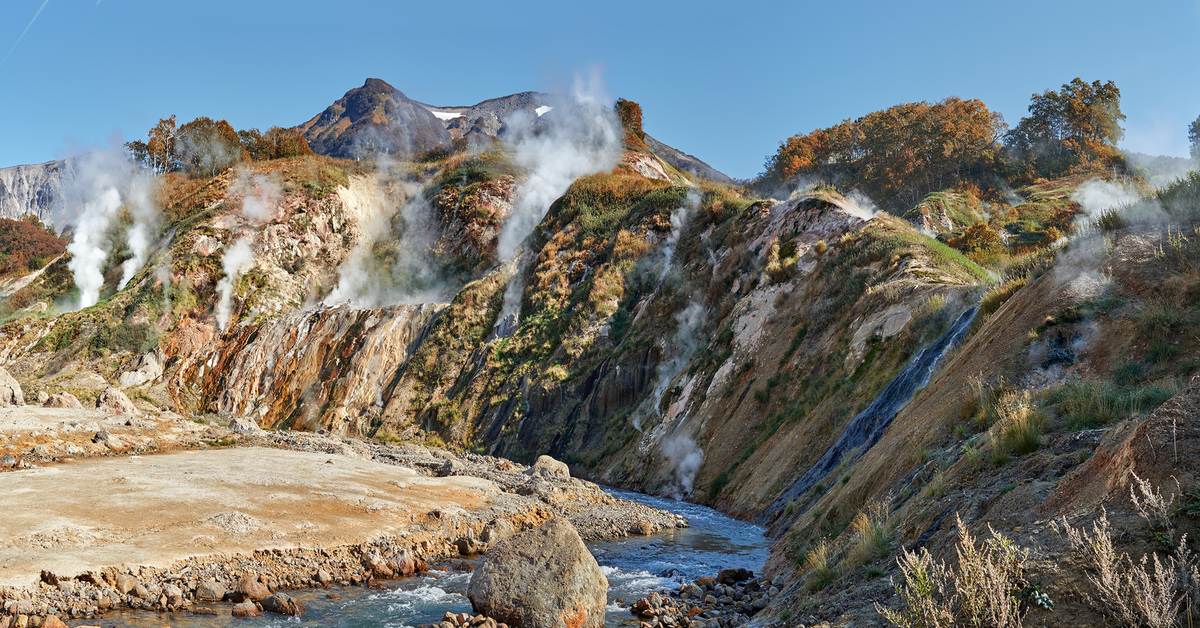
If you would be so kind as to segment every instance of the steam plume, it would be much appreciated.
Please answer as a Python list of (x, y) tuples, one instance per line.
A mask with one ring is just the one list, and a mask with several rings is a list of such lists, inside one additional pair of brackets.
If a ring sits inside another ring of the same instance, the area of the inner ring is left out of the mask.
[(56, 222), (75, 226), (72, 241), (67, 247), (72, 257), (67, 265), (80, 292), (79, 309), (89, 307), (97, 303), (104, 280), (103, 273), (106, 263), (117, 247), (110, 234), (122, 206), (127, 206), (133, 222), (124, 236), (133, 256), (125, 262), (119, 289), (124, 287), (146, 260), (159, 215), (151, 200), (152, 179), (133, 164), (115, 148), (90, 152), (78, 158), (73, 178), (64, 185), (63, 195), (55, 209)]
[(675, 499), (679, 499), (691, 493), (693, 489), (695, 477), (703, 462), (704, 456), (703, 452), (690, 437), (683, 433), (677, 433), (664, 440), (661, 448), (662, 454), (666, 457), (671, 468), (675, 483), (669, 496)]
[(226, 329), (232, 315), (231, 298), (239, 278), (255, 264), (252, 242), (262, 223), (276, 216), (281, 193), (279, 186), (269, 179), (261, 175), (250, 176), (244, 172), (240, 174), (234, 187), (244, 194), (241, 215), (250, 221), (250, 228), (231, 246), (226, 249), (222, 258), (223, 276), (217, 285), (219, 299), (216, 310), (218, 326), (221, 330)]
[(507, 127), (518, 129), (512, 139), (516, 150), (515, 161), (529, 172), (528, 178), (520, 188), (513, 209), (501, 231), (498, 243), (499, 259), (509, 259), (541, 220), (552, 203), (564, 193), (577, 178), (611, 169), (617, 164), (621, 154), (622, 128), (598, 73), (593, 71), (587, 81), (577, 74), (570, 99), (540, 118), (547, 125), (541, 133), (531, 132), (532, 120), (527, 112), (519, 112), (507, 121)]
[(244, 236), (236, 241), (233, 245), (227, 248), (222, 260), (224, 275), (217, 285), (217, 291), (220, 296), (216, 311), (219, 329), (225, 330), (231, 317), (231, 297), (233, 289), (237, 281), (243, 273), (253, 267), (254, 261), (253, 249), (250, 240)]
[(157, 229), (159, 214), (151, 199), (151, 180), (145, 176), (135, 176), (131, 181), (128, 197), (128, 205), (133, 222), (126, 234), (126, 243), (132, 256), (123, 263), (123, 275), (117, 290), (123, 289), (142, 266), (146, 263), (153, 237)]

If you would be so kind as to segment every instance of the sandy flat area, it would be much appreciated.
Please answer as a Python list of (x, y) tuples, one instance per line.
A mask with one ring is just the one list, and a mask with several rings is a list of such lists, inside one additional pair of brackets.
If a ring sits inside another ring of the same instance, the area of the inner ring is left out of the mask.
[[(68, 576), (113, 565), (163, 565), (192, 556), (243, 553), (259, 549), (356, 543), (382, 535), (398, 534), (428, 519), (430, 511), (485, 508), (501, 492), (493, 481), (469, 476), (426, 477), (408, 468), (347, 456), (255, 447), (243, 447), (203, 451), (178, 451), (154, 455), (95, 458), (0, 474), (0, 585), (31, 585), (43, 569)], [(6, 414), (0, 418), (21, 425), (16, 429), (36, 429), (32, 419)], [(56, 427), (69, 418), (41, 415), (40, 428)]]

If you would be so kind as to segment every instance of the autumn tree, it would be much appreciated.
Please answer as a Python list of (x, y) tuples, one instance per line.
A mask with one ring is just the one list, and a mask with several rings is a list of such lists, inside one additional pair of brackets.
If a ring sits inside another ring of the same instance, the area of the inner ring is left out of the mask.
[(1190, 153), (1193, 159), (1200, 159), (1200, 115), (1190, 124), (1189, 129), (1188, 136), (1190, 144)]
[(641, 106), (636, 102), (620, 98), (615, 102), (615, 109), (621, 122), (622, 126), (628, 134), (635, 136), (640, 140), (644, 141), (645, 135), (642, 126), (643, 115)]
[(990, 111), (980, 100), (965, 100), (951, 97), (936, 103), (920, 102), (899, 105), (804, 135), (793, 136), (781, 144), (779, 151), (768, 159), (765, 172), (758, 181), (760, 187), (774, 187), (804, 176), (837, 181), (847, 188), (861, 188), (879, 202), (890, 207), (911, 207), (931, 191), (953, 187), (963, 180), (980, 176), (997, 157), (1000, 139), (1006, 129), (1002, 115)]
[(178, 157), (176, 146), (178, 131), (176, 124), (176, 117), (173, 115), (168, 118), (160, 120), (148, 133), (148, 140), (144, 142), (139, 140), (132, 141), (125, 144), (133, 159), (141, 163), (147, 168), (158, 174), (178, 169)]
[(1116, 145), (1123, 137), (1124, 132), (1120, 124), (1126, 118), (1120, 109), (1120, 91), (1112, 81), (1102, 83), (1098, 80), (1088, 83), (1078, 77), (1057, 91), (1051, 90), (1032, 95), (1028, 114), (1006, 137), (1006, 142), (1020, 160), (1029, 163), (1041, 174), (1050, 175), (1063, 173), (1082, 161), (1110, 159), (1117, 155)]
[(242, 159), (242, 143), (237, 133), (226, 120), (215, 121), (207, 117), (200, 117), (179, 128), (177, 144), (182, 169), (192, 176), (214, 176)]
[(270, 147), (270, 159), (274, 159), (310, 155), (314, 154), (307, 141), (300, 130), (295, 128), (283, 128), (276, 126), (270, 128), (264, 136), (264, 140)]

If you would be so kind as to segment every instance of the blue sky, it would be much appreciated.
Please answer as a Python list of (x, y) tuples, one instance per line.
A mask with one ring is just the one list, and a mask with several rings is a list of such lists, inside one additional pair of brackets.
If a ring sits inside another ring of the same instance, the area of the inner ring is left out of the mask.
[(574, 72), (600, 65), (610, 93), (642, 103), (648, 133), (737, 177), (752, 177), (783, 138), (899, 103), (956, 96), (981, 99), (1014, 125), (1026, 111), (1030, 93), (1058, 87), (1075, 77), (1116, 81), (1127, 114), (1125, 148), (1159, 154), (1187, 155), (1186, 127), (1200, 112), (1200, 0), (1148, 2), (819, 2), (388, 2), (72, 0), (3, 0), (0, 4), (0, 99), (0, 166), (48, 161), (93, 145), (140, 137), (159, 118), (175, 113), (182, 122), (201, 115), (227, 119), (237, 128), (298, 125), (369, 77), (382, 78), (415, 99), (438, 105), (465, 105), (518, 91), (563, 88)]

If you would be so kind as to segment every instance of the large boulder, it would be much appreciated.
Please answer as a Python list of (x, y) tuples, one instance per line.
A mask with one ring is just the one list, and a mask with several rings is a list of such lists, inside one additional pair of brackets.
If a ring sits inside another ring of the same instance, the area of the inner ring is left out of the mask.
[(527, 474), (548, 478), (554, 478), (564, 480), (570, 479), (570, 473), (567, 465), (547, 455), (541, 455), (527, 471)]
[(265, 434), (265, 430), (250, 418), (246, 417), (236, 417), (229, 422), (228, 428), (235, 433), (250, 436)]
[(497, 543), (490, 550), (482, 566), (473, 573), (467, 592), (475, 611), (515, 627), (532, 628), (566, 627), (571, 628), (599, 628), (604, 622), (608, 583), (595, 558), (590, 554), (576, 530), (565, 518), (555, 518), (537, 528), (520, 533)]
[(0, 407), (9, 406), (21, 406), (25, 405), (23, 394), (20, 384), (4, 369), (0, 366)]
[(163, 375), (163, 359), (156, 349), (139, 356), (131, 365), (131, 370), (125, 372), (120, 375), (119, 379), (121, 387), (132, 387), (156, 380)]
[(108, 387), (99, 394), (96, 401), (96, 407), (109, 413), (114, 414), (121, 414), (136, 415), (138, 412), (131, 400), (121, 391), (113, 387)]
[(82, 409), (82, 403), (75, 396), (68, 392), (59, 392), (49, 396), (42, 405), (48, 408), (59, 408)]
[(306, 607), (302, 602), (282, 593), (276, 593), (262, 599), (260, 603), (263, 610), (268, 612), (285, 615), (299, 617), (306, 614)]

